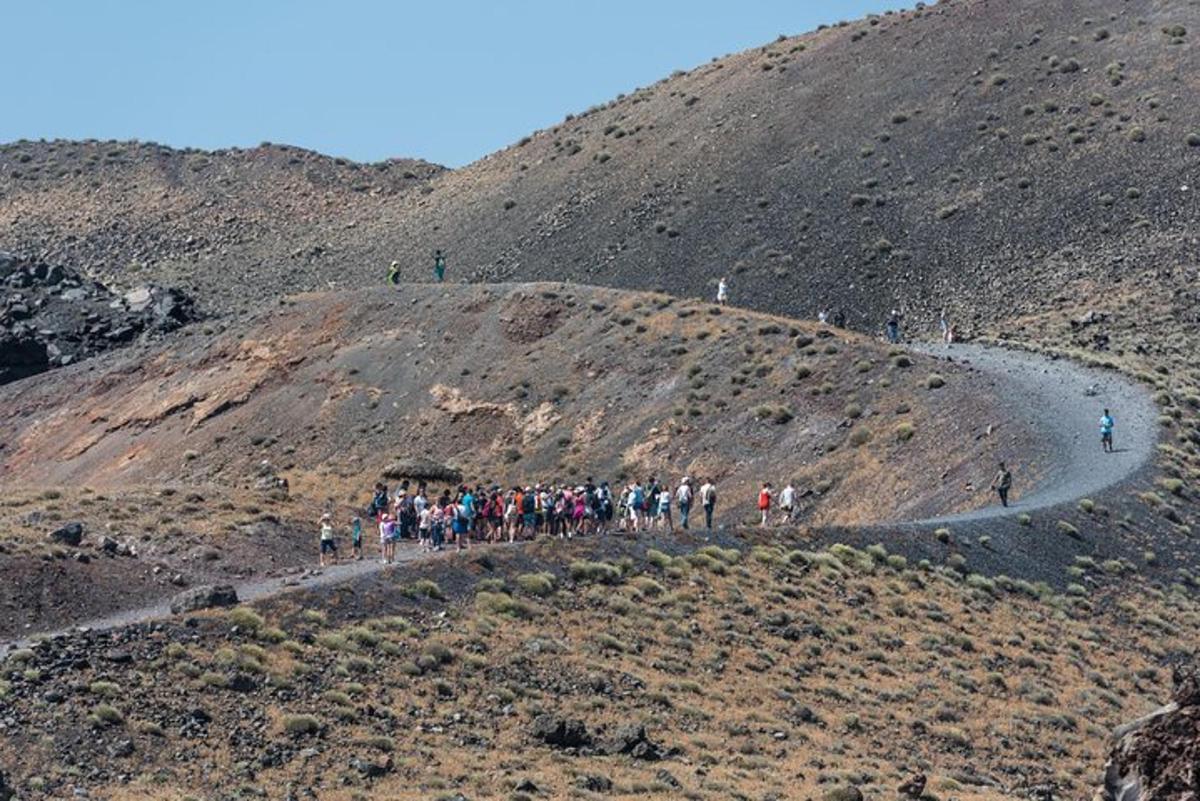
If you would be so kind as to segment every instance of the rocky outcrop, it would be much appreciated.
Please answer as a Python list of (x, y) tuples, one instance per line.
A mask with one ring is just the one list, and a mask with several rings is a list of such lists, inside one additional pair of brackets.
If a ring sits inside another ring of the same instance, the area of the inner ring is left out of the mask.
[(229, 585), (204, 585), (179, 594), (173, 600), (170, 606), (172, 613), (178, 614), (212, 608), (235, 606), (239, 600), (235, 589)]
[(1170, 799), (1181, 801), (1195, 801), (1200, 798), (1200, 681), (1194, 671), (1182, 672), (1176, 671), (1175, 688), (1171, 702), (1144, 717), (1118, 728), (1114, 733), (1115, 742), (1105, 769), (1104, 785), (1096, 794), (1097, 801), (1156, 801)]
[(84, 530), (83, 524), (78, 522), (73, 522), (59, 528), (50, 533), (49, 537), (52, 542), (72, 547), (78, 547), (81, 543), (83, 538)]
[(22, 260), (0, 251), (0, 286), (4, 289), (0, 303), (0, 385), (60, 366), (64, 366), (143, 338), (152, 338), (176, 329), (195, 319), (197, 314), (192, 300), (178, 290), (156, 286), (144, 286), (122, 294), (73, 270), (30, 260)]
[(566, 718), (549, 714), (543, 714), (535, 718), (532, 724), (531, 733), (534, 738), (550, 746), (558, 748), (580, 748), (592, 744), (592, 738), (584, 722), (577, 719)]
[(462, 482), (463, 478), (462, 472), (456, 468), (441, 464), (428, 459), (420, 458), (402, 458), (394, 462), (383, 471), (383, 476), (390, 480), (398, 480), (407, 479), (448, 482), (457, 484)]

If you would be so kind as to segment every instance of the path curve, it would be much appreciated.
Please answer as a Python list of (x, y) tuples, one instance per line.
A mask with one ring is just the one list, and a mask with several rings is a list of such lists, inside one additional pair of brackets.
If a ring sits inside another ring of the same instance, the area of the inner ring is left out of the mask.
[[(1116, 371), (1089, 367), (1067, 359), (1055, 359), (1019, 350), (985, 345), (961, 344), (951, 346), (919, 344), (910, 346), (916, 352), (975, 368), (998, 390), (1010, 395), (1009, 418), (1001, 425), (1023, 425), (1032, 429), (1044, 444), (1045, 468), (1036, 486), (1023, 492), (1019, 455), (1010, 456), (1016, 477), (1015, 500), (1007, 509), (994, 503), (975, 510), (932, 518), (883, 524), (919, 528), (1009, 517), (1063, 504), (1101, 491), (1133, 475), (1148, 462), (1156, 447), (1158, 411), (1147, 389)], [(240, 601), (251, 602), (290, 591), (328, 586), (389, 568), (374, 560), (364, 560), (286, 575), (248, 580), (234, 584)], [(170, 598), (154, 604), (91, 620), (66, 630), (42, 633), (14, 641), (0, 642), (0, 656), (35, 639), (78, 629), (103, 630), (170, 617)], [(1100, 447), (1098, 420), (1104, 408), (1111, 409), (1116, 421), (1116, 454), (1103, 454)], [(402, 552), (397, 561), (402, 564), (446, 556), (423, 554), (413, 549)]]
[[(1049, 508), (1099, 493), (1136, 473), (1152, 458), (1157, 441), (1159, 412), (1147, 388), (1115, 370), (1090, 367), (1066, 358), (1051, 358), (1016, 349), (972, 344), (951, 345), (913, 345), (915, 351), (975, 368), (987, 378), (997, 395), (1008, 398), (1008, 419), (1000, 421), (1002, 435), (1004, 426), (1021, 425), (1033, 431), (1042, 445), (1042, 469), (1034, 487), (1022, 482), (1022, 454), (1004, 454), (1014, 474), (1014, 498), (1005, 509), (989, 494), (989, 505), (972, 511), (912, 521), (897, 521), (913, 527), (992, 520)], [(1100, 446), (1099, 419), (1107, 407), (1115, 419), (1114, 453), (1105, 454)]]

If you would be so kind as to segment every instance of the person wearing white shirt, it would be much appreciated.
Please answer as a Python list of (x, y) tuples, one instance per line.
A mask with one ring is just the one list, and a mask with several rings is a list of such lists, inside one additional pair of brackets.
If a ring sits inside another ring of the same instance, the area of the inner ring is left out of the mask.
[(690, 481), (690, 478), (685, 476), (682, 480), (676, 492), (676, 501), (678, 505), (680, 513), (681, 527), (686, 530), (689, 526), (689, 515), (693, 497)]
[(780, 508), (784, 523), (791, 523), (794, 516), (796, 490), (790, 480), (780, 494)]

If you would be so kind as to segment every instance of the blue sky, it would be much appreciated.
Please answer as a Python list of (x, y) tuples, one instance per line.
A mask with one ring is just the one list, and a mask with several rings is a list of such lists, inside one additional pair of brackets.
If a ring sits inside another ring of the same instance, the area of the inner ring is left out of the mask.
[(894, 0), (604, 0), (477, 0), (294, 2), (199, 0), (50, 1), (0, 0), (6, 35), (0, 50), (0, 74), (7, 76), (0, 97), (0, 141), (45, 138), (137, 139), (195, 147), (253, 146), (264, 140), (298, 145), (363, 161), (411, 155), (454, 167), (468, 163), (562, 117), (712, 58), (830, 23), (901, 5)]

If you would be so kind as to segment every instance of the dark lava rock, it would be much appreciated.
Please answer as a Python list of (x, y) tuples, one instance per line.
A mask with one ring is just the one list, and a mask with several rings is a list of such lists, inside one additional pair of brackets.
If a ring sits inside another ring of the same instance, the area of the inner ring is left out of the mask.
[(673, 788), (680, 788), (681, 784), (675, 776), (665, 769), (659, 769), (655, 775), (656, 780)]
[(236, 605), (239, 600), (235, 589), (230, 585), (203, 585), (177, 595), (171, 602), (171, 612), (176, 614), (218, 607), (227, 607)]
[(613, 784), (612, 780), (606, 776), (598, 774), (585, 774), (576, 778), (576, 786), (586, 791), (598, 793), (603, 793), (611, 791)]
[(150, 285), (122, 295), (74, 270), (33, 260), (21, 260), (3, 253), (0, 257), (0, 343), (0, 384), (18, 380), (56, 367), (65, 366), (139, 339), (156, 338), (199, 318), (192, 300), (178, 290)]
[(8, 782), (7, 775), (2, 771), (0, 771), (0, 801), (9, 801), (15, 797), (15, 791)]
[(350, 761), (350, 766), (360, 774), (367, 778), (378, 778), (383, 776), (392, 771), (394, 764), (392, 758), (388, 757), (385, 761), (366, 760), (355, 758)]
[(863, 801), (863, 794), (858, 788), (851, 785), (844, 785), (832, 789), (826, 792), (822, 797), (822, 801)]
[(72, 547), (77, 547), (81, 544), (84, 532), (83, 524), (78, 522), (72, 522), (52, 532), (49, 536), (52, 541)]
[(103, 657), (106, 661), (118, 664), (127, 664), (133, 661), (132, 655), (127, 651), (116, 649), (112, 649), (105, 652)]
[(591, 737), (584, 723), (580, 720), (564, 718), (547, 714), (543, 714), (534, 719), (531, 730), (533, 737), (551, 746), (561, 748), (580, 748), (591, 744)]
[(258, 688), (258, 684), (253, 677), (247, 674), (238, 672), (228, 674), (227, 678), (226, 688), (232, 691), (245, 693), (254, 691)]
[(108, 752), (112, 757), (121, 758), (131, 756), (135, 749), (132, 740), (120, 740), (109, 747)]
[(1118, 728), (1114, 733), (1114, 744), (1105, 769), (1103, 787), (1097, 795), (1107, 801), (1125, 801), (1129, 799), (1179, 799), (1196, 797), (1197, 765), (1200, 765), (1200, 676), (1193, 670), (1181, 671), (1177, 669), (1173, 677), (1175, 685), (1172, 700), (1166, 705), (1146, 716)]
[(664, 754), (663, 749), (648, 738), (646, 732), (645, 727), (639, 724), (622, 724), (616, 728), (612, 734), (605, 738), (601, 746), (601, 752), (612, 755), (625, 754), (637, 759), (649, 761), (657, 761), (663, 758)]

